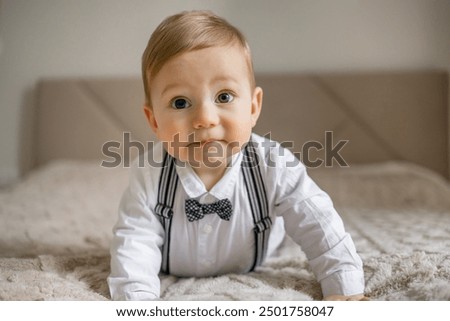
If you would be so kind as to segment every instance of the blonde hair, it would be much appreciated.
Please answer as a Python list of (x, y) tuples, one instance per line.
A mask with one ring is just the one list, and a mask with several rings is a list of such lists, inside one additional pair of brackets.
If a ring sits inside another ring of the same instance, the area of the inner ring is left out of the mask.
[(164, 64), (177, 55), (187, 52), (217, 46), (223, 46), (235, 43), (239, 44), (244, 50), (248, 63), (251, 86), (255, 86), (253, 69), (250, 48), (243, 34), (235, 27), (230, 24), (224, 19), (216, 15), (209, 11), (186, 11), (175, 15), (167, 17), (154, 31), (151, 36), (142, 57), (142, 74), (145, 94), (146, 104), (151, 107), (150, 88), (150, 82), (162, 68)]

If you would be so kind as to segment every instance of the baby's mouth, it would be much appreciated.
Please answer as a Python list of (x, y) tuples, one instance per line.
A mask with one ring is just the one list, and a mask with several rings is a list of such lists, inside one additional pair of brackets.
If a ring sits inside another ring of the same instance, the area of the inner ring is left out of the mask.
[(221, 140), (215, 139), (205, 139), (207, 140), (203, 140), (194, 142), (188, 144), (188, 147), (199, 147), (201, 148), (214, 145), (214, 144), (218, 144), (222, 141)]

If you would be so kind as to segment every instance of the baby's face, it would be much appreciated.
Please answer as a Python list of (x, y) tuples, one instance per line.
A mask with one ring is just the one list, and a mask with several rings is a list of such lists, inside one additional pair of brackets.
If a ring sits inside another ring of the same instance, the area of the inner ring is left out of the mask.
[(173, 156), (180, 160), (189, 162), (193, 167), (206, 165), (213, 167), (223, 163), (231, 155), (239, 151), (248, 140), (259, 115), (262, 101), (262, 92), (260, 88), (253, 89), (250, 81), (248, 64), (243, 49), (237, 45), (214, 47), (188, 52), (175, 57), (168, 61), (161, 69), (151, 82), (151, 108), (145, 108), (146, 114), (153, 130), (161, 141), (166, 143), (166, 150)]

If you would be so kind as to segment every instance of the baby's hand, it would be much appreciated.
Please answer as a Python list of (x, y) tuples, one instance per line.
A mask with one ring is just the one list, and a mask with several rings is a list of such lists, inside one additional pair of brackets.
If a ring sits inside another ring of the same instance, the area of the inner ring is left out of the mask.
[(341, 295), (331, 295), (323, 298), (325, 299), (322, 300), (327, 301), (368, 301), (369, 299), (362, 294), (358, 294), (356, 295), (347, 296)]

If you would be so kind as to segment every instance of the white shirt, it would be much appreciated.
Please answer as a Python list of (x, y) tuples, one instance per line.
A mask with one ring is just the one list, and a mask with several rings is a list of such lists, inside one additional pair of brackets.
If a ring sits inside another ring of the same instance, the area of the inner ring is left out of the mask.
[[(307, 174), (305, 166), (289, 151), (276, 143), (252, 133), (252, 139), (256, 144), (260, 160), (260, 169), (264, 180), (269, 206), (269, 214), (273, 223), (269, 240), (268, 255), (272, 254), (283, 238), (285, 231), (300, 246), (307, 256), (312, 270), (321, 284), (323, 295), (351, 295), (365, 292), (361, 258), (357, 255), (351, 236), (345, 232), (343, 223), (327, 194), (318, 187)], [(254, 260), (255, 247), (253, 219), (241, 169), (242, 152), (233, 156), (233, 160), (220, 180), (209, 192), (190, 166), (177, 164), (176, 168), (179, 179), (173, 209), (170, 249), (170, 274), (186, 277), (204, 277), (230, 273), (244, 273), (250, 269)], [(158, 276), (161, 265), (161, 250), (165, 232), (154, 210), (157, 203), (158, 188), (161, 166), (163, 153), (161, 144), (156, 144), (144, 162), (135, 161), (130, 176), (130, 183), (121, 200), (118, 221), (114, 229), (114, 236), (111, 248), (111, 273), (108, 279), (111, 295), (114, 300), (141, 300), (158, 298), (160, 294), (160, 281)], [(184, 210), (185, 201), (189, 198), (195, 198), (201, 203), (210, 203), (227, 197), (233, 204), (233, 214), (230, 221), (222, 220), (218, 215), (209, 214), (200, 220), (189, 223)]]

